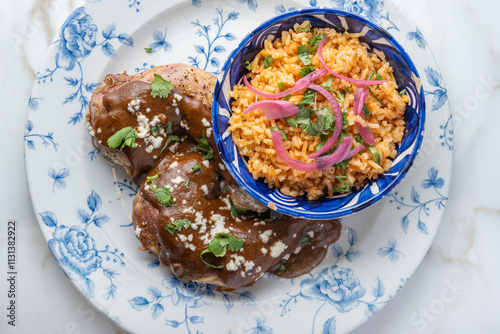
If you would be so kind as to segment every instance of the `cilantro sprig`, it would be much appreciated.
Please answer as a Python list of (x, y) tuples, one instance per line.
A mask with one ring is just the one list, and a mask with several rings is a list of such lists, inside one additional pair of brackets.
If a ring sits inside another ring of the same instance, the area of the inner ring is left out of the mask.
[(264, 69), (265, 69), (269, 68), (273, 60), (273, 57), (269, 56), (270, 57), (265, 57), (264, 62)]
[(217, 233), (213, 239), (210, 242), (207, 248), (201, 252), (200, 257), (203, 263), (213, 268), (218, 269), (223, 268), (223, 266), (216, 266), (207, 262), (203, 258), (203, 254), (209, 253), (217, 257), (222, 257), (226, 255), (227, 250), (234, 252), (238, 252), (245, 243), (240, 239), (225, 233)]
[(192, 172), (202, 171), (200, 170), (202, 170), (201, 166), (200, 166), (197, 164), (192, 167)]
[(158, 97), (163, 98), (167, 98), (170, 94), (173, 88), (174, 88), (173, 83), (164, 79), (159, 75), (158, 74), (154, 74), (154, 79), (151, 83), (151, 95), (153, 98)]
[(145, 52), (149, 54), (152, 54), (153, 52), (152, 48), (144, 48)]
[(247, 213), (247, 209), (243, 208), (239, 208), (235, 206), (233, 202), (232, 201), (230, 202), (231, 208), (231, 215), (235, 218), (240, 214), (244, 215), (245, 214)]
[(332, 188), (334, 192), (341, 193), (345, 193), (350, 191), (350, 186), (348, 181), (346, 180), (347, 176), (343, 175), (336, 175), (335, 177), (341, 184), (341, 186), (339, 187), (334, 187)]
[(314, 54), (316, 51), (321, 41), (325, 35), (326, 34), (322, 34), (316, 35), (316, 33), (315, 31), (315, 35), (310, 39), (306, 42), (311, 46), (308, 50), (309, 54)]
[(308, 237), (309, 236), (303, 235), (302, 234), (300, 242), (303, 244), (311, 245), (312, 244)]
[[(369, 85), (368, 87), (369, 91), (372, 96), (383, 106), (384, 104), (373, 91)], [(383, 80), (383, 77), (379, 74), (377, 72), (375, 79), (376, 80)], [(370, 80), (375, 72), (375, 70), (372, 70), (367, 80)]]
[(276, 126), (271, 126), (270, 128), (271, 132), (274, 131), (280, 131), (281, 133), (281, 137), (285, 142), (288, 139), (286, 135), (283, 130), (280, 129)]
[(278, 272), (276, 273), (279, 275), (283, 274), (286, 269), (286, 266), (282, 263), (280, 263)]
[(112, 148), (116, 148), (120, 146), (120, 144), (122, 149), (126, 146), (132, 147), (136, 147), (135, 138), (137, 138), (138, 134), (136, 130), (129, 126), (115, 132), (107, 141), (108, 147)]
[(172, 223), (168, 224), (165, 226), (165, 230), (174, 235), (176, 231), (181, 231), (182, 227), (189, 228), (191, 225), (191, 221), (188, 219), (177, 219), (179, 220), (174, 220)]
[(166, 187), (157, 187), (153, 189), (155, 196), (159, 203), (168, 207), (173, 203), (173, 200), (171, 195), (170, 188)]
[(214, 152), (207, 139), (205, 136), (204, 132), (200, 140), (200, 144), (197, 145), (197, 147), (200, 151), (202, 155), (205, 159), (212, 159), (214, 155)]

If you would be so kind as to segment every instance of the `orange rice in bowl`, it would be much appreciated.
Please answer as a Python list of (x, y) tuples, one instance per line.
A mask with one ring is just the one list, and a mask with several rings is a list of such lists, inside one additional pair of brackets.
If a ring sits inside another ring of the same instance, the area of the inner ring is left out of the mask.
[[(333, 76), (329, 73), (315, 80), (315, 84), (320, 85), (336, 98), (342, 111), (344, 122), (341, 136), (354, 137), (353, 150), (363, 142), (358, 132), (355, 121), (372, 130), (375, 141), (374, 147), (366, 147), (349, 159), (321, 171), (307, 172), (290, 167), (277, 156), (271, 134), (273, 130), (281, 130), (284, 146), (291, 158), (304, 162), (314, 162), (308, 157), (324, 144), (329, 134), (318, 130), (319, 110), (332, 109), (330, 103), (322, 94), (303, 89), (281, 98), (301, 107), (301, 112), (308, 108), (310, 114), (309, 121), (303, 114), (279, 119), (269, 120), (260, 109), (243, 114), (249, 106), (264, 99), (253, 92), (243, 83), (235, 85), (230, 94), (233, 99), (228, 129), (239, 152), (247, 161), (247, 167), (253, 178), (263, 180), (268, 186), (278, 189), (285, 195), (294, 197), (306, 195), (309, 200), (349, 192), (354, 188), (360, 188), (370, 180), (374, 180), (390, 169), (405, 131), (404, 113), (410, 98), (399, 88), (393, 75), (393, 71), (383, 52), (372, 50), (359, 40), (359, 34), (341, 33), (331, 28), (313, 28), (308, 20), (282, 33), (278, 38), (269, 37), (264, 43), (264, 47), (247, 66), (251, 69), (248, 78), (251, 85), (262, 92), (276, 93), (290, 89), (307, 73), (324, 67), (314, 49), (324, 33), (327, 37), (321, 53), (327, 66), (337, 73), (349, 78), (363, 80), (388, 80), (382, 84), (369, 86), (371, 90), (366, 100), (364, 111), (367, 120), (353, 113), (354, 93), (358, 85)], [(304, 57), (304, 46), (309, 51), (307, 56), (311, 63), (307, 67)]]

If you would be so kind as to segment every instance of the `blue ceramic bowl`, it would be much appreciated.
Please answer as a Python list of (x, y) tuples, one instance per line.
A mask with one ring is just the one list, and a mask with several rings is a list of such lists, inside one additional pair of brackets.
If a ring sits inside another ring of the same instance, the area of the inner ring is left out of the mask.
[[(423, 137), (425, 118), (425, 98), (416, 68), (409, 56), (398, 42), (386, 31), (363, 18), (344, 11), (322, 8), (310, 8), (285, 13), (267, 21), (246, 36), (237, 48), (233, 51), (223, 67), (221, 75), (215, 89), (212, 110), (212, 120), (217, 147), (226, 166), (239, 185), (260, 202), (284, 214), (297, 217), (304, 217), (312, 219), (327, 219), (347, 216), (368, 207), (381, 199), (404, 178), (420, 148)], [(230, 92), (232, 88), (248, 71), (244, 65), (245, 61), (252, 60), (264, 46), (264, 42), (269, 35), (279, 36), (283, 30), (290, 30), (295, 23), (300, 23), (308, 19), (314, 27), (330, 27), (342, 32), (346, 31), (353, 33), (366, 32), (359, 39), (371, 47), (384, 52), (394, 71), (394, 75), (400, 89), (406, 89), (411, 102), (405, 111), (406, 130), (391, 169), (376, 180), (350, 193), (333, 197), (326, 197), (311, 201), (304, 197), (295, 198), (284, 195), (274, 188), (270, 188), (262, 181), (253, 179), (247, 168), (245, 160), (241, 157), (228, 130), (228, 121), (231, 115), (231, 103)]]

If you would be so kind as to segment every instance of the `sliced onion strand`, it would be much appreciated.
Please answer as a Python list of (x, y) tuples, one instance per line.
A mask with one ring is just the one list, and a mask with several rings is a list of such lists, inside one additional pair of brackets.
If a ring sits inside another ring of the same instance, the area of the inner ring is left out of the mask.
[(255, 102), (242, 113), (247, 114), (252, 111), (258, 109), (262, 111), (268, 120), (273, 120), (285, 117), (289, 117), (297, 114), (300, 110), (300, 108), (291, 102), (279, 100), (265, 100), (263, 101)]

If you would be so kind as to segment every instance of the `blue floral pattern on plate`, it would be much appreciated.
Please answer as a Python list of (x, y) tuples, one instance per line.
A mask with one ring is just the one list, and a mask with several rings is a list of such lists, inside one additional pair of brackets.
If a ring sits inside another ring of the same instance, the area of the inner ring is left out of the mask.
[[(221, 2), (211, 0), (133, 1), (116, 2), (102, 0), (88, 2), (70, 15), (55, 38), (37, 78), (29, 101), (25, 137), (26, 172), (35, 210), (48, 245), (64, 272), (89, 301), (112, 320), (131, 332), (142, 332), (146, 326), (152, 332), (193, 333), (197, 332), (266, 334), (286, 332), (343, 333), (366, 320), (382, 307), (401, 289), (428, 249), (443, 214), (450, 182), (453, 139), (452, 120), (442, 77), (427, 45), (424, 49), (418, 45), (421, 38), (418, 28), (403, 15), (391, 13), (385, 1), (282, 0), (277, 2), (258, 0), (233, 0)], [(126, 70), (133, 73), (151, 68), (152, 64), (175, 62), (188, 63), (197, 56), (198, 66), (213, 72), (221, 71), (209, 61), (214, 57), (221, 63), (249, 31), (274, 14), (278, 4), (280, 9), (322, 6), (355, 11), (388, 29), (411, 54), (417, 68), (423, 76), (422, 84), (427, 95), (427, 133), (437, 132), (444, 136), (436, 139), (424, 134), (424, 145), (434, 140), (440, 149), (427, 154), (419, 168), (415, 168), (391, 194), (373, 207), (343, 220), (344, 230), (339, 241), (331, 246), (323, 263), (310, 274), (290, 280), (277, 278), (267, 274), (253, 286), (233, 292), (215, 291), (211, 285), (179, 283), (153, 256), (136, 250), (140, 244), (134, 236), (129, 215), (136, 187), (122, 169), (110, 167), (91, 146), (83, 118), (92, 92), (106, 73)], [(158, 41), (162, 50), (148, 56), (143, 49)], [(212, 50), (208, 55), (196, 51), (196, 45)], [(172, 53), (165, 50), (162, 40), (171, 45)], [(155, 30), (163, 34), (158, 40), (154, 39)], [(219, 53), (213, 50), (219, 45), (223, 47)], [(281, 306), (295, 296), (286, 307)]]

